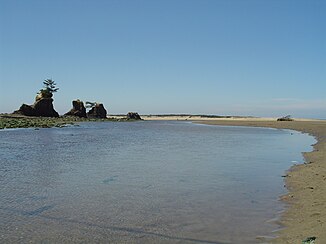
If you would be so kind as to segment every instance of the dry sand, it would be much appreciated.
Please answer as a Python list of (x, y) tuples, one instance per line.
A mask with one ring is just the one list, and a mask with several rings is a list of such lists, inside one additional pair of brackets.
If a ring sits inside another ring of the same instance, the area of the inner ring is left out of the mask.
[(292, 121), (279, 122), (272, 118), (247, 118), (225, 119), (185, 117), (142, 117), (146, 120), (191, 120), (196, 122), (214, 125), (246, 126), (265, 127), (284, 129), (292, 129), (313, 135), (318, 141), (314, 146), (314, 151), (304, 153), (305, 160), (305, 164), (295, 165), (287, 172), (286, 183), (289, 193), (279, 198), (288, 203), (289, 206), (281, 218), (280, 223), (284, 228), (277, 234), (280, 236), (271, 242), (276, 243), (300, 243), (308, 237), (316, 237), (316, 243), (326, 243), (326, 121), (320, 120), (296, 119)]

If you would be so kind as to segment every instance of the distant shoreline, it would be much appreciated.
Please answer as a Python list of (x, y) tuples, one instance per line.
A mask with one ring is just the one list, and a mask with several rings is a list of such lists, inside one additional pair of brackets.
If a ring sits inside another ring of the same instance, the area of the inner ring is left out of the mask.
[[(141, 115), (142, 119), (147, 120), (181, 120), (202, 121), (249, 121), (254, 121), (252, 122), (259, 121), (275, 121), (276, 123), (277, 118), (275, 117), (265, 117), (243, 116), (225, 116), (211, 115), (207, 115), (175, 114), (161, 114), (163, 115), (157, 114), (159, 115)], [(326, 120), (317, 119), (295, 118), (293, 119), (296, 121), (325, 121), (326, 123)], [(113, 117), (118, 117), (122, 115), (120, 115), (113, 115)]]

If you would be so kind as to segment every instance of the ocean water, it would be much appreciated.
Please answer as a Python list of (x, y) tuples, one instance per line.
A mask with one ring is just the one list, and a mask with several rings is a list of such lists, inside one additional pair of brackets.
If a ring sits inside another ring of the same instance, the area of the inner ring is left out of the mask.
[(260, 243), (276, 235), (275, 231), (281, 227), (275, 221), (286, 206), (279, 200), (279, 196), (286, 193), (282, 176), (289, 167), (295, 163), (303, 163), (302, 151), (312, 151), (311, 144), (316, 143), (313, 137), (293, 131), (262, 128), (214, 126), (193, 124), (189, 122), (151, 121), (129, 122), (82, 123), (77, 127), (41, 129), (16, 129), (0, 131), (0, 243), (7, 243), (207, 243)]

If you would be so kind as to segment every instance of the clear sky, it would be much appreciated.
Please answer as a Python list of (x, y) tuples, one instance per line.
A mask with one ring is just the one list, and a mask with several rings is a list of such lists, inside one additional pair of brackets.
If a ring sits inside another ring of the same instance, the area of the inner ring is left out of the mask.
[(69, 110), (73, 99), (102, 102), (111, 114), (136, 111), (142, 114), (181, 113), (231, 115), (278, 116), (290, 114), (296, 117), (326, 118), (326, 1), (320, 0), (128, 0), (0, 0), (0, 112), (12, 112), (23, 103), (32, 104), (37, 91), (42, 88), (44, 79), (53, 78), (60, 89), (54, 96), (54, 107), (61, 115)]

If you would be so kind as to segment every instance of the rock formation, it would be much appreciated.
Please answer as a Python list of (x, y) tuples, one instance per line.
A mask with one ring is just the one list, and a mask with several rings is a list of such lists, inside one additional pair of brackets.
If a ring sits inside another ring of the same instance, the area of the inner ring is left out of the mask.
[(73, 108), (68, 112), (64, 115), (68, 115), (81, 117), (85, 118), (87, 117), (86, 113), (86, 109), (83, 102), (78, 99), (73, 101), (72, 102)]
[(38, 97), (37, 96), (36, 101), (33, 105), (28, 105), (24, 104), (16, 111), (13, 113), (21, 114), (26, 116), (30, 116), (49, 117), (59, 117), (59, 114), (54, 110), (53, 103), (53, 99), (51, 98)]
[(28, 105), (24, 104), (16, 111), (14, 113), (23, 115), (28, 116), (51, 117), (59, 117), (59, 114), (54, 110), (52, 97), (54, 92), (56, 92), (59, 88), (54, 87), (56, 86), (55, 82), (51, 79), (46, 79), (43, 83), (46, 87), (40, 90), (35, 98), (35, 101), (33, 105)]
[(139, 114), (135, 112), (128, 112), (127, 117), (127, 119), (141, 120), (141, 118)]
[(59, 114), (54, 110), (53, 103), (53, 99), (51, 98), (43, 98), (34, 103), (33, 107), (35, 111), (35, 116), (52, 117), (59, 117)]
[(277, 121), (293, 121), (293, 118), (292, 120), (291, 115), (288, 115), (277, 119)]
[(35, 111), (32, 105), (22, 104), (20, 108), (18, 108), (20, 109), (13, 112), (16, 114), (21, 114), (27, 116), (35, 116)]
[(98, 103), (96, 103), (90, 110), (87, 114), (87, 117), (92, 118), (106, 118), (107, 114), (107, 112), (103, 105), (104, 104)]

